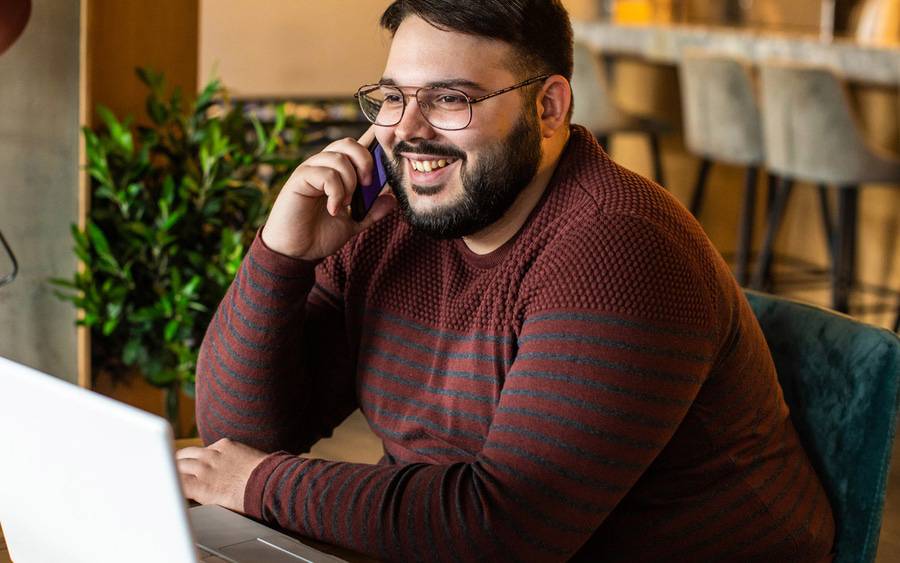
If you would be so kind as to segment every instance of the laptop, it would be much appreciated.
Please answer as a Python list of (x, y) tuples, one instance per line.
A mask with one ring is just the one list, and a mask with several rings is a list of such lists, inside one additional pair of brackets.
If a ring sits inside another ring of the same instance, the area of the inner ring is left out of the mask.
[(312, 548), (291, 537), (218, 506), (196, 506), (188, 510), (177, 475), (171, 426), (164, 419), (0, 357), (0, 519), (10, 556), (15, 563), (79, 562), (258, 563), (338, 562), (343, 560)]

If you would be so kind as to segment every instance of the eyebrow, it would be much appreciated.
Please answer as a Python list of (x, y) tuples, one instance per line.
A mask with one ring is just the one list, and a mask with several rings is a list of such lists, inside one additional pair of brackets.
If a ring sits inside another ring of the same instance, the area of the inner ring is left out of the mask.
[[(484, 86), (476, 82), (467, 79), (457, 78), (428, 82), (423, 87), (451, 88), (466, 88), (485, 91)], [(398, 86), (395, 80), (386, 77), (382, 77), (377, 84), (389, 86)]]

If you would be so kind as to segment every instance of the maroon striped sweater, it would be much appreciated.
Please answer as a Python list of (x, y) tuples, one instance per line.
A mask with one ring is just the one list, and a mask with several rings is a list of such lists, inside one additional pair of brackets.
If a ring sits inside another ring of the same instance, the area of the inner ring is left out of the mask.
[[(737, 284), (696, 221), (665, 190), (612, 162), (583, 128), (573, 127), (572, 137), (546, 193), (516, 237), (489, 256), (473, 255), (462, 241), (436, 241), (413, 231), (396, 212), (317, 265), (278, 255), (257, 239), (205, 336), (197, 378), (197, 422), (205, 443), (225, 436), (273, 453), (255, 469), (245, 493), (246, 513), (313, 538), (390, 560), (513, 561), (582, 559), (594, 561), (828, 561), (835, 531), (830, 505), (793, 429), (763, 336)], [(385, 446), (382, 464), (368, 465), (297, 458), (359, 406)]]

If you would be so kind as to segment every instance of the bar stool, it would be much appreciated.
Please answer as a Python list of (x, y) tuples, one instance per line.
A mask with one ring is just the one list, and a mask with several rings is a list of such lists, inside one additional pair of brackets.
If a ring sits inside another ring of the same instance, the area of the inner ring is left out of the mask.
[(735, 277), (741, 285), (746, 285), (755, 211), (757, 176), (764, 159), (760, 115), (748, 69), (739, 60), (688, 49), (679, 62), (679, 81), (682, 93), (685, 139), (688, 150), (702, 158), (689, 209), (698, 219), (703, 201), (708, 174), (714, 161), (746, 167), (744, 189), (735, 262)]
[[(900, 183), (900, 159), (866, 143), (855, 122), (843, 84), (828, 69), (773, 63), (761, 64), (761, 81), (765, 159), (768, 169), (781, 177), (769, 215), (765, 238), (753, 280), (753, 287), (760, 288), (771, 267), (774, 242), (795, 181), (806, 181), (837, 191), (837, 222), (829, 243), (832, 260), (832, 308), (847, 313), (849, 306), (849, 295), (855, 275), (859, 186), (866, 183)], [(827, 198), (821, 197), (820, 201), (825, 221), (831, 225), (831, 216)]]
[(595, 135), (603, 148), (607, 151), (609, 136), (616, 133), (638, 132), (647, 134), (649, 142), (655, 181), (661, 185), (665, 184), (658, 135), (671, 131), (672, 127), (658, 119), (631, 114), (622, 109), (617, 103), (609, 85), (605, 66), (601, 58), (586, 45), (576, 41), (574, 45), (574, 62), (572, 83), (574, 105), (572, 122), (583, 125)]

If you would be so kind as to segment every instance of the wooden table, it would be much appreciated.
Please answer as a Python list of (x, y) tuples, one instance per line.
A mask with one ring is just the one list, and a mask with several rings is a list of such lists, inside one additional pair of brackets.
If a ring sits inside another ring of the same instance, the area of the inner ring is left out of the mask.
[(709, 52), (740, 58), (755, 63), (771, 60), (829, 67), (848, 80), (873, 84), (894, 85), (900, 83), (900, 47), (888, 46), (867, 46), (848, 39), (836, 39), (830, 42), (820, 41), (815, 35), (753, 29), (681, 24), (627, 25), (596, 21), (577, 21), (572, 23), (575, 37), (597, 51), (615, 55), (630, 55), (653, 62), (676, 65), (686, 49), (700, 48)]
[(0, 527), (0, 563), (11, 563), (11, 558), (10, 560), (8, 549), (7, 551), (5, 540), (3, 536), (2, 527)]

